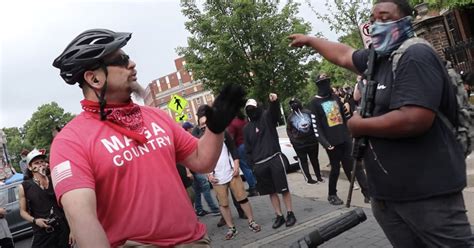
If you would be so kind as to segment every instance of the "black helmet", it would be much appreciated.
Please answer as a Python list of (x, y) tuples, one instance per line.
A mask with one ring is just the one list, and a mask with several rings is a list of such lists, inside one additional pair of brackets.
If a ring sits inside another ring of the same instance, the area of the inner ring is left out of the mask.
[(98, 64), (101, 62), (102, 58), (126, 45), (128, 41), (131, 37), (131, 33), (118, 33), (105, 29), (92, 29), (84, 32), (77, 36), (66, 48), (58, 58), (54, 59), (53, 66), (60, 69), (60, 75), (67, 83), (72, 85), (77, 82), (85, 71)]

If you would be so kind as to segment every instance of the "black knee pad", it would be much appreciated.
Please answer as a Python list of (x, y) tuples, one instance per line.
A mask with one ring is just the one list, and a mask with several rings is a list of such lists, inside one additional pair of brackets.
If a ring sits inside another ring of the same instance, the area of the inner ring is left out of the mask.
[(243, 204), (248, 202), (248, 198), (246, 198), (240, 201), (238, 201), (239, 204)]

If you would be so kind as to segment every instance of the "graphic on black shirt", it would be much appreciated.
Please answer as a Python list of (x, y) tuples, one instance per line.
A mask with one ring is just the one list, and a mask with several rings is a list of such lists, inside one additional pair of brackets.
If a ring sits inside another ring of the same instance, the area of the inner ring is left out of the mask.
[(294, 112), (294, 115), (292, 115), (291, 120), (290, 120), (294, 128), (298, 130), (299, 132), (303, 133), (307, 133), (310, 131), (311, 119), (309, 115), (309, 114), (298, 111), (299, 112)]
[(328, 126), (331, 127), (343, 124), (343, 119), (339, 109), (339, 107), (336, 101), (327, 101), (322, 103), (322, 107), (325, 113), (327, 120)]

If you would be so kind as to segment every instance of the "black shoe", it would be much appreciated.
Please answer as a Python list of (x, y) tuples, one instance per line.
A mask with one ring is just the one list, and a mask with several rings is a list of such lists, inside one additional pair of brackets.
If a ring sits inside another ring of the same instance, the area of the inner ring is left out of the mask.
[(326, 181), (322, 178), (318, 178), (317, 181), (321, 183), (324, 183)]
[(287, 212), (286, 227), (288, 227), (292, 226), (296, 223), (296, 219), (294, 213), (292, 211), (289, 211)]
[(317, 184), (318, 182), (312, 179), (309, 179), (307, 182), (307, 184), (312, 185), (313, 184)]
[(370, 197), (366, 196), (364, 196), (364, 202), (368, 204), (369, 202), (370, 204)]
[(249, 188), (248, 193), (249, 191), (248, 196), (248, 197), (252, 197), (257, 196), (259, 195), (256, 189), (254, 188)]
[(279, 215), (278, 217), (278, 214), (275, 220), (273, 225), (272, 226), (273, 229), (279, 228), (281, 226), (285, 223), (285, 217), (284, 219), (283, 215)]
[(329, 203), (333, 205), (341, 205), (345, 203), (336, 195), (329, 195), (327, 199), (328, 199)]
[(201, 217), (206, 215), (210, 213), (205, 210), (199, 210), (201, 211), (197, 211), (196, 214)]
[(221, 217), (217, 224), (217, 227), (221, 227), (225, 225), (226, 225), (225, 221), (223, 217)]

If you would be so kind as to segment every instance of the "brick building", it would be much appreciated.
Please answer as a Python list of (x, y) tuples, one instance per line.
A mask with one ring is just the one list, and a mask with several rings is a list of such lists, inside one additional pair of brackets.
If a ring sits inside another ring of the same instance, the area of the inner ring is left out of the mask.
[(174, 120), (177, 115), (167, 107), (170, 100), (171, 96), (176, 94), (184, 98), (188, 101), (188, 105), (185, 107), (184, 112), (187, 116), (188, 120), (193, 123), (197, 123), (196, 114), (197, 109), (200, 105), (205, 104), (212, 103), (214, 99), (214, 96), (211, 91), (205, 89), (203, 84), (199, 81), (193, 80), (192, 73), (187, 71), (185, 68), (186, 63), (184, 58), (178, 58), (174, 60), (176, 71), (154, 80), (147, 86), (146, 91), (145, 104), (149, 106), (160, 108), (169, 114)]
[(417, 35), (429, 41), (434, 47), (439, 55), (444, 59), (451, 61), (455, 69), (459, 72), (470, 72), (474, 71), (474, 4), (467, 5), (462, 7), (449, 10), (435, 11), (429, 11), (426, 4), (421, 4), (416, 7), (419, 13), (414, 22), (414, 29)]

